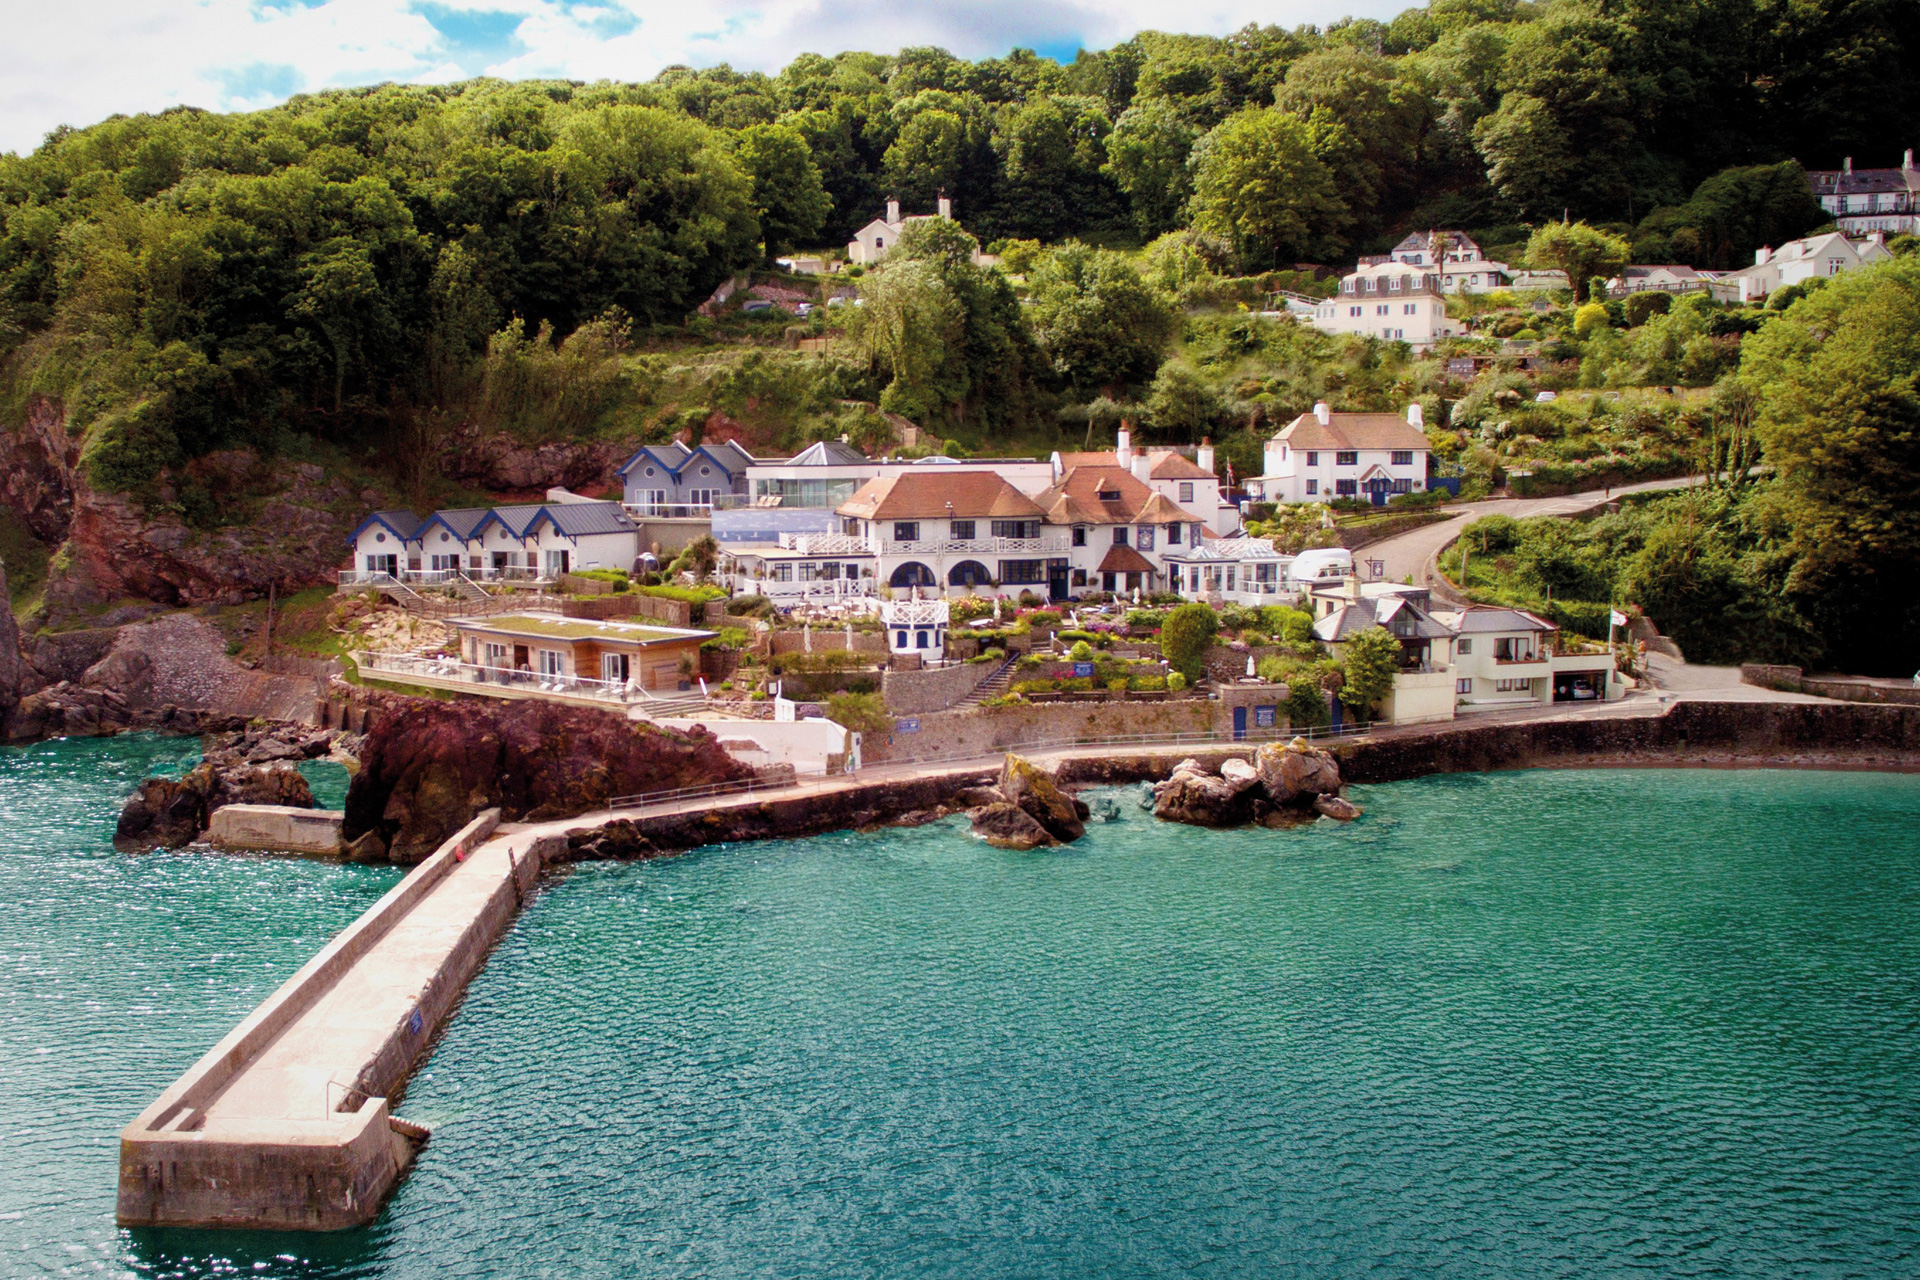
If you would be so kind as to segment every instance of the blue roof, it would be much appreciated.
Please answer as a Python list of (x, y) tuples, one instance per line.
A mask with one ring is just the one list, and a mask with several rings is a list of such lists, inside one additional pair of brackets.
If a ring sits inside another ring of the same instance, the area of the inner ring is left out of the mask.
[(424, 520), (409, 509), (374, 512), (362, 521), (347, 537), (348, 544), (357, 542), (358, 536), (372, 526), (378, 524), (392, 532), (403, 542), (416, 540)]

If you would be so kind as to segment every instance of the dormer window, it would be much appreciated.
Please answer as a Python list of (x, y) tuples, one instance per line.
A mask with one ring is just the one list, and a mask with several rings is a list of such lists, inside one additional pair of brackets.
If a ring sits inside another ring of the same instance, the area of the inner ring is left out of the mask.
[(1113, 502), (1118, 502), (1122, 496), (1117, 489), (1112, 490), (1102, 489), (1097, 492), (1097, 496), (1098, 500), (1104, 503)]

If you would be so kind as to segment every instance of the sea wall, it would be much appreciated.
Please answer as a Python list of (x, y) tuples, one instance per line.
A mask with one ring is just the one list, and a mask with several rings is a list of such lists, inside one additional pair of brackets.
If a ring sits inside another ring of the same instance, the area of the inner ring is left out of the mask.
[(1791, 692), (1798, 692), (1849, 702), (1900, 704), (1920, 706), (1920, 686), (1860, 678), (1807, 676), (1800, 667), (1759, 664), (1742, 664), (1741, 680), (1748, 685)]
[(934, 712), (919, 716), (919, 732), (910, 734), (893, 733), (891, 743), (868, 739), (863, 748), (867, 762), (919, 758), (934, 755), (962, 757), (1015, 748), (1044, 749), (1046, 743), (1070, 744), (1073, 740), (1175, 734), (1209, 734), (1231, 732), (1231, 712), (1209, 699), (1170, 699), (1152, 702), (1043, 703)]
[(279, 851), (331, 856), (340, 854), (340, 832), (344, 814), (340, 811), (257, 804), (231, 804), (212, 811), (206, 836), (211, 844), (220, 849)]

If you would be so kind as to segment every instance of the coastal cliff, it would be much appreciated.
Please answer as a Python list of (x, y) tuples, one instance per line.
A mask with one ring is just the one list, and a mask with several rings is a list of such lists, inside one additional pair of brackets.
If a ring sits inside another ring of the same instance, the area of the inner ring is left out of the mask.
[[(343, 839), (350, 844), (374, 836), (392, 862), (416, 864), (478, 813), (497, 806), (508, 821), (558, 818), (587, 812), (623, 795), (747, 779), (752, 773), (702, 728), (680, 733), (599, 710), (536, 701), (496, 702), (408, 700), (404, 706), (383, 712), (368, 735), (346, 799)], [(355, 856), (374, 856), (364, 843)]]

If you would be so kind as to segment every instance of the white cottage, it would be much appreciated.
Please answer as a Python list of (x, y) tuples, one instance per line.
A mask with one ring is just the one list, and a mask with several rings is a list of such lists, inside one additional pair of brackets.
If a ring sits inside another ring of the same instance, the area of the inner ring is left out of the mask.
[(1338, 498), (1365, 497), (1375, 505), (1385, 505), (1393, 495), (1425, 491), (1430, 449), (1425, 433), (1422, 406), (1410, 403), (1404, 417), (1385, 413), (1333, 412), (1323, 401), (1309, 414), (1302, 414), (1265, 444), (1263, 474), (1245, 482), (1249, 497), (1270, 502), (1323, 502)]

